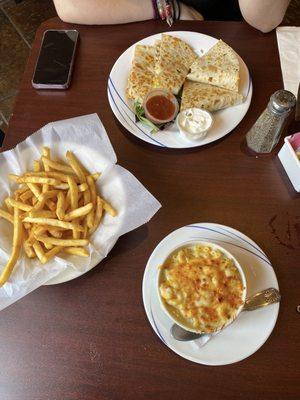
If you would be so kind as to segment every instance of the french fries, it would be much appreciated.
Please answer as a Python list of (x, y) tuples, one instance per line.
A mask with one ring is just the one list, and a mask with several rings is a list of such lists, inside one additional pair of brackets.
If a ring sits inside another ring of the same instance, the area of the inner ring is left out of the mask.
[(70, 193), (70, 199), (72, 211), (73, 210), (77, 208), (78, 208), (78, 189), (74, 178), (70, 176), (68, 176), (68, 182)]
[(40, 166), (40, 160), (34, 160), (33, 163), (33, 168), (34, 172), (39, 172), (41, 167)]
[(46, 244), (51, 244), (51, 245), (68, 247), (79, 246), (87, 246), (89, 243), (87, 239), (60, 239), (52, 237), (52, 238), (45, 236), (36, 236), (36, 239), (40, 242), (42, 242)]
[[(97, 197), (97, 205), (95, 215), (94, 223), (92, 227), (90, 227), (89, 232), (90, 235), (95, 232), (101, 220), (103, 212), (103, 207), (101, 199), (98, 195)], [(88, 223), (88, 218), (87, 221), (87, 225), (89, 228)]]
[(91, 203), (89, 203), (86, 205), (73, 210), (67, 214), (65, 214), (64, 219), (66, 221), (71, 221), (77, 218), (88, 215), (93, 208), (93, 204)]
[(12, 215), (7, 211), (0, 209), (0, 217), (1, 217), (7, 220), (13, 224), (14, 223), (14, 219), (13, 215)]
[(42, 258), (41, 262), (44, 264), (46, 263), (56, 255), (63, 249), (57, 245), (56, 247), (54, 247), (50, 250), (47, 252), (46, 252)]
[(9, 179), (21, 186), (10, 196), (4, 200), (4, 209), (0, 209), (0, 218), (4, 219), (13, 225), (13, 241), (11, 257), (0, 275), (0, 287), (8, 280), (20, 255), (22, 247), (26, 256), (31, 259), (37, 258), (43, 265), (60, 253), (84, 257), (89, 257), (89, 253), (86, 247), (89, 243), (89, 238), (96, 230), (106, 212), (113, 217), (117, 215), (116, 210), (98, 194), (96, 183), (102, 173), (89, 173), (73, 153), (69, 151), (66, 153), (67, 163), (60, 160), (51, 159), (51, 152), (49, 148), (43, 147), (41, 159), (33, 161), (33, 171), (29, 171), (21, 175), (9, 174)]
[(49, 218), (39, 218), (25, 217), (23, 220), (24, 223), (27, 222), (40, 225), (50, 225), (48, 226), (63, 228), (67, 230), (74, 230), (83, 231), (83, 227), (75, 223), (67, 222)]
[(43, 249), (39, 241), (36, 240), (33, 245), (33, 248), (39, 260), (42, 262), (43, 259), (45, 254)]
[(54, 178), (42, 177), (30, 175), (31, 176), (25, 176), (19, 177), (18, 175), (10, 174), (9, 176), (11, 180), (13, 180), (18, 183), (33, 183), (50, 185), (55, 186), (55, 185), (59, 185), (61, 182), (58, 180)]
[(56, 218), (56, 213), (55, 211), (45, 210), (40, 211), (38, 210), (34, 210), (34, 209), (28, 212), (28, 216), (34, 218)]
[(89, 255), (88, 251), (85, 248), (81, 247), (65, 247), (63, 250), (64, 252), (69, 254), (76, 255), (84, 257), (88, 257)]
[(84, 173), (82, 166), (73, 153), (69, 151), (67, 151), (66, 156), (73, 170), (79, 179), (81, 183), (86, 182), (86, 176)]
[(117, 214), (116, 210), (112, 207), (109, 203), (102, 199), (103, 209), (109, 213), (112, 217), (115, 217)]
[(22, 237), (23, 232), (22, 223), (19, 217), (20, 215), (20, 209), (16, 207), (14, 209), (14, 222), (13, 245), (12, 252), (8, 262), (2, 271), (1, 275), (0, 276), (0, 286), (2, 286), (8, 279), (19, 257), (22, 245)]
[(51, 169), (68, 173), (72, 173), (73, 171), (72, 167), (69, 166), (63, 163), (60, 163), (56, 161), (54, 161), (49, 158), (42, 156), (42, 160), (44, 164), (44, 165), (48, 166), (49, 170), (51, 167)]
[(59, 191), (57, 197), (57, 204), (56, 213), (57, 217), (59, 220), (63, 220), (65, 215), (65, 206), (66, 208), (65, 201), (65, 197), (63, 192), (61, 191)]
[(10, 198), (9, 201), (10, 206), (14, 208), (17, 208), (24, 211), (30, 211), (32, 208), (33, 207), (29, 205), (16, 200)]

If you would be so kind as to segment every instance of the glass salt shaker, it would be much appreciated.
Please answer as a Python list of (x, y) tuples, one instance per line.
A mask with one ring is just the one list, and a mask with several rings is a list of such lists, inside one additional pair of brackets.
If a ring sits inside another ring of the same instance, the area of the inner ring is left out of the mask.
[(251, 129), (246, 135), (247, 144), (249, 148), (258, 153), (268, 153), (272, 151), (277, 144), (284, 129), (287, 119), (296, 103), (296, 99), (293, 93), (285, 90), (277, 90), (271, 97), (266, 109), (265, 109)]

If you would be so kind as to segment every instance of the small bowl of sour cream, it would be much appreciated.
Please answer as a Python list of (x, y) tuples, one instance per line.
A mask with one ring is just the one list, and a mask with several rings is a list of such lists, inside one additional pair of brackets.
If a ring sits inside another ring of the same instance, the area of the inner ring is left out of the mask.
[(203, 139), (206, 135), (208, 131), (212, 126), (213, 122), (213, 117), (211, 113), (203, 109), (199, 108), (190, 108), (180, 112), (177, 117), (176, 120), (177, 125), (182, 136), (190, 140), (199, 140)]

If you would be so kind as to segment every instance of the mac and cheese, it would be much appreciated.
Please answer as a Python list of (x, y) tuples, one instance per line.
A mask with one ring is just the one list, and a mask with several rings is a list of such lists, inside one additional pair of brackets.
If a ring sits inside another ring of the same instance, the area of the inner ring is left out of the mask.
[(244, 288), (241, 276), (233, 260), (229, 258), (220, 250), (200, 244), (183, 247), (172, 253), (160, 268), (159, 289), (162, 300), (168, 311), (176, 320), (187, 327), (200, 332), (213, 332), (218, 330), (235, 318), (236, 313), (243, 303)]

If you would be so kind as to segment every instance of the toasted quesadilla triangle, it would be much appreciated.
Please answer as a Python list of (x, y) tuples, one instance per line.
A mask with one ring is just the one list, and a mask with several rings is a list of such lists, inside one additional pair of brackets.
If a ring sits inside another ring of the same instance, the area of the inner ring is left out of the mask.
[(154, 81), (154, 87), (168, 90), (175, 94), (178, 94), (184, 82), (189, 71), (190, 66), (197, 56), (188, 44), (187, 44), (180, 39), (169, 35), (162, 34), (162, 39), (160, 43), (156, 45), (156, 60), (155, 71), (156, 75)]
[(155, 46), (140, 45), (136, 45), (133, 59), (132, 63), (132, 67), (128, 78), (128, 82), (126, 90), (126, 94), (127, 98), (131, 99), (138, 100), (142, 102), (144, 98), (153, 87), (153, 83), (155, 70)]
[(151, 74), (148, 76), (141, 71), (134, 71), (129, 77), (129, 82), (126, 91), (126, 95), (128, 99), (138, 100), (142, 103), (146, 95), (152, 90), (153, 86), (153, 82), (154, 74)]
[(183, 65), (178, 62), (174, 61), (175, 62), (164, 65), (160, 72), (155, 76), (154, 81), (154, 87), (164, 89), (170, 91), (174, 94), (178, 94), (185, 80), (188, 73), (188, 69)]
[(153, 73), (155, 68), (155, 49), (153, 46), (141, 45), (136, 45), (135, 50), (134, 56), (132, 64), (137, 67), (141, 67), (150, 71)]
[(186, 80), (183, 88), (181, 106), (181, 111), (193, 107), (202, 108), (208, 111), (215, 111), (239, 104), (243, 103), (243, 97), (241, 94), (215, 86), (203, 83), (194, 82)]
[(197, 55), (191, 47), (187, 43), (180, 39), (176, 37), (170, 35), (162, 34), (161, 46), (160, 55), (160, 59), (162, 60), (170, 54), (173, 60), (174, 59), (185, 66), (185, 67), (189, 69), (194, 61), (197, 59)]
[(206, 83), (218, 86), (232, 91), (238, 92), (239, 80), (239, 61), (237, 56), (233, 49), (221, 40), (220, 40), (203, 56), (197, 58), (191, 66), (191, 71), (188, 76), (191, 81)]

